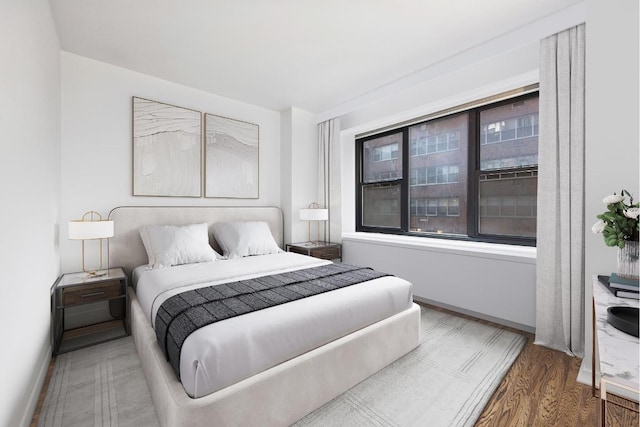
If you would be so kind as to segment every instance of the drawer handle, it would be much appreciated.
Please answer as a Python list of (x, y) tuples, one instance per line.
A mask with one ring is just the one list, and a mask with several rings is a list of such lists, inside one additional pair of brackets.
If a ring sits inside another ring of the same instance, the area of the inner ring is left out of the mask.
[(91, 297), (95, 296), (102, 295), (106, 292), (103, 291), (99, 291), (101, 292), (97, 292), (86, 294), (81, 295), (81, 298)]

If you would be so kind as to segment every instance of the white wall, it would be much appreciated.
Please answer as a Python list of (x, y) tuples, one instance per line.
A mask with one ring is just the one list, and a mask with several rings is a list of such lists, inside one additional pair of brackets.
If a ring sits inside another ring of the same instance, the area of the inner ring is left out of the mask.
[(0, 198), (3, 202), (0, 211), (0, 221), (3, 225), (2, 240), (2, 267), (0, 271), (0, 316), (2, 348), (0, 352), (0, 365), (2, 369), (2, 391), (0, 395), (0, 426), (27, 426), (30, 422), (50, 358), (51, 349), (49, 339), (50, 288), (59, 274), (59, 259), (58, 236), (60, 197), (60, 98), (59, 45), (48, 2), (44, 0), (22, 1), (3, 1), (0, 22), (0, 127), (2, 153), (0, 157)]
[[(281, 126), (282, 138), (282, 208), (285, 221), (285, 243), (307, 241), (309, 237), (309, 223), (299, 220), (299, 210), (313, 202), (317, 202), (318, 186), (317, 182), (318, 170), (318, 133), (314, 114), (292, 106), (287, 110), (282, 112)], [(312, 227), (312, 238), (315, 238), (317, 229), (315, 223)]]
[[(533, 331), (535, 324), (535, 249), (528, 248), (512, 253), (498, 245), (475, 244), (466, 242), (433, 242), (437, 245), (424, 245), (423, 238), (378, 236), (363, 236), (359, 234), (343, 234), (343, 258), (345, 262), (371, 266), (378, 270), (393, 274), (411, 282), (414, 296), (418, 300), (524, 330)], [(492, 248), (504, 253), (491, 253)]]
[(605, 245), (601, 235), (594, 235), (589, 229), (597, 220), (596, 216), (604, 211), (603, 197), (624, 188), (633, 194), (636, 201), (640, 200), (639, 178), (639, 73), (639, 6), (637, 0), (622, 0), (614, 2), (604, 2), (597, 0), (588, 0), (588, 15), (586, 33), (586, 161), (585, 221), (587, 228), (585, 232), (585, 275), (587, 279), (585, 307), (585, 356), (582, 369), (590, 372), (591, 360), (591, 276), (599, 274), (608, 274), (616, 269), (616, 250)]
[(502, 245), (503, 256), (482, 255), (482, 251), (492, 252), (496, 245), (475, 245), (470, 249), (456, 244), (442, 245), (424, 238), (392, 239), (381, 237), (374, 242), (352, 233), (355, 229), (355, 139), (356, 135), (513, 89), (538, 82), (539, 39), (585, 21), (585, 9), (583, 3), (555, 15), (548, 17), (448, 59), (423, 73), (425, 80), (341, 116), (342, 131), (341, 138), (343, 193), (343, 259), (347, 262), (367, 263), (375, 268), (392, 272), (413, 282), (415, 296), (432, 303), (528, 330), (535, 328), (535, 249), (513, 249), (511, 255), (509, 247)]
[[(61, 267), (64, 272), (81, 270), (80, 242), (67, 240), (66, 221), (80, 218), (85, 211), (94, 210), (106, 216), (112, 208), (123, 205), (243, 205), (280, 206), (281, 199), (280, 164), (280, 113), (215, 95), (68, 53), (62, 53), (62, 200), (61, 219), (63, 226), (60, 233)], [(132, 121), (131, 101), (132, 95), (258, 124), (260, 133), (260, 199), (237, 199), (146, 197), (132, 196)]]

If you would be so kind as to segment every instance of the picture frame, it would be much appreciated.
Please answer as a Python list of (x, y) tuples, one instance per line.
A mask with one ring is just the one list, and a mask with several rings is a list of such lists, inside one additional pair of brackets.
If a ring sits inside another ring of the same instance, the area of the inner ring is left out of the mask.
[(255, 199), (259, 198), (259, 125), (212, 114), (205, 113), (204, 151), (205, 161), (205, 197), (214, 198), (236, 198)]
[(202, 112), (133, 96), (132, 101), (132, 192), (134, 196), (191, 197), (202, 197)]

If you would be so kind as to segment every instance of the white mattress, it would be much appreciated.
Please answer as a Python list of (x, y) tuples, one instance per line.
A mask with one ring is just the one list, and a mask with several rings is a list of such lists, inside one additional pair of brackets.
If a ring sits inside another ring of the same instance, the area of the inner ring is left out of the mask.
[[(180, 365), (181, 381), (188, 395), (195, 398), (207, 395), (364, 327), (409, 308), (412, 303), (411, 283), (396, 277), (384, 277), (370, 281), (258, 311), (211, 324), (192, 333), (183, 344)], [(326, 264), (331, 262), (286, 252), (277, 254), (178, 266), (160, 270), (148, 270), (143, 266), (134, 270), (133, 281), (142, 310), (153, 326), (156, 310), (169, 297), (185, 290)]]

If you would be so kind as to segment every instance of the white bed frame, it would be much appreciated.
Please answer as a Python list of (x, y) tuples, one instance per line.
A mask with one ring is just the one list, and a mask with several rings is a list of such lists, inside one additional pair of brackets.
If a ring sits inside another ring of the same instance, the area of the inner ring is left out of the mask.
[[(420, 337), (420, 309), (414, 303), (411, 308), (209, 395), (196, 399), (188, 397), (157, 343), (155, 333), (143, 314), (134, 291), (129, 288), (130, 304), (129, 315), (131, 331), (161, 426), (288, 426), (342, 393), (418, 346)], [(192, 223), (261, 220), (267, 221), (277, 242), (283, 246), (283, 221), (280, 209), (272, 207), (119, 207), (112, 210), (108, 217), (115, 222), (115, 235), (109, 242), (109, 262), (111, 266), (122, 266), (129, 277), (133, 268), (147, 262), (146, 254), (137, 230), (141, 225), (160, 224), (184, 225)]]

